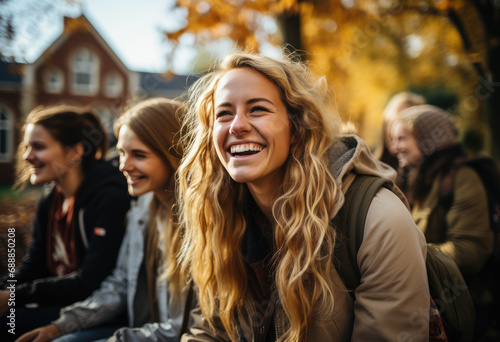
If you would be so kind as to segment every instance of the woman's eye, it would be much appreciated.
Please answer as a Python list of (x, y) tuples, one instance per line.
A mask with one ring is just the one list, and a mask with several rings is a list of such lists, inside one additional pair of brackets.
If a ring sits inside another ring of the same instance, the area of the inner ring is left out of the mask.
[(259, 112), (263, 111), (268, 112), (268, 109), (264, 107), (260, 106), (256, 106), (251, 108), (251, 112)]
[(231, 112), (227, 111), (221, 111), (216, 113), (216, 118), (219, 118), (225, 116), (231, 115)]

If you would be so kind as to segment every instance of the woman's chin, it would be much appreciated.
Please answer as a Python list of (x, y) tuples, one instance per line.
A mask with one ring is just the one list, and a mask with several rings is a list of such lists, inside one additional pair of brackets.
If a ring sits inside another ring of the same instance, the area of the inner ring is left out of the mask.
[(150, 189), (144, 189), (140, 187), (136, 187), (132, 186), (129, 185), (128, 191), (131, 196), (136, 197), (140, 196), (150, 191)]
[(38, 185), (49, 182), (51, 180), (44, 180), (43, 177), (38, 176), (40, 175), (32, 174), (30, 177), (30, 183), (33, 185)]

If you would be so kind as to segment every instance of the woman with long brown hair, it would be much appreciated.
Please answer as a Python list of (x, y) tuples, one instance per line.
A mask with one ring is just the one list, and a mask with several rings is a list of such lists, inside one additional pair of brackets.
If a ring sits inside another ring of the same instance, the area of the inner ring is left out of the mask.
[[(115, 341), (137, 341), (177, 339), (183, 319), (185, 301), (184, 284), (180, 284), (180, 275), (176, 260), (180, 245), (181, 237), (172, 208), (175, 202), (175, 173), (179, 164), (182, 152), (177, 144), (179, 128), (180, 102), (162, 98), (152, 98), (138, 103), (126, 111), (115, 123), (115, 134), (118, 139), (117, 148), (120, 158), (120, 169), (126, 177), (130, 195), (137, 197), (127, 215), (127, 230), (113, 274), (106, 278), (99, 289), (84, 301), (76, 303), (63, 309), (59, 318), (51, 324), (31, 332), (22, 337), (21, 341), (50, 341), (57, 337), (56, 341), (75, 342), (100, 340), (112, 336)], [(115, 319), (123, 315), (128, 316), (128, 323), (120, 325)]]
[[(118, 170), (105, 160), (107, 145), (106, 133), (97, 115), (91, 111), (76, 107), (65, 106), (37, 107), (28, 115), (22, 131), (23, 139), (19, 146), (18, 157), (18, 185), (23, 187), (28, 181), (35, 185), (46, 185), (38, 206), (28, 254), (14, 275), (15, 285), (15, 309), (16, 325), (15, 334), (4, 335), (7, 340), (20, 335), (25, 331), (47, 323), (58, 317), (60, 308), (85, 298), (91, 294), (110, 273), (114, 266), (125, 229), (124, 219), (130, 203), (126, 182)], [(8, 309), (6, 291), (0, 293), (0, 313)], [(8, 329), (2, 329), (2, 335)]]

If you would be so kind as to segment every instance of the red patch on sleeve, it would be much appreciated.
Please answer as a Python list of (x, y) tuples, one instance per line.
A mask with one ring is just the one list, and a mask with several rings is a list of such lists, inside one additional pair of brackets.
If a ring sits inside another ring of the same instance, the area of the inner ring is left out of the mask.
[(106, 234), (106, 230), (104, 228), (96, 227), (94, 229), (94, 234), (98, 236), (105, 236)]

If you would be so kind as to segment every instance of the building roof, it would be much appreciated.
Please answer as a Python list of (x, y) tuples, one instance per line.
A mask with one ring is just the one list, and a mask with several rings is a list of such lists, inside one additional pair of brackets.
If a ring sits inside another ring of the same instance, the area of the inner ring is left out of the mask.
[(64, 17), (64, 28), (61, 34), (39, 57), (32, 65), (38, 65), (44, 61), (47, 55), (57, 50), (66, 40), (70, 38), (73, 32), (79, 30), (84, 30), (90, 32), (92, 35), (108, 54), (124, 72), (129, 72), (128, 68), (98, 32), (92, 24), (84, 14), (82, 14), (76, 18)]
[(139, 81), (140, 91), (149, 95), (172, 97), (177, 97), (181, 95), (200, 77), (197, 75), (191, 75), (187, 76), (179, 75), (173, 75), (167, 76), (161, 73), (142, 72), (138, 72), (139, 76)]

